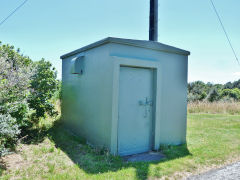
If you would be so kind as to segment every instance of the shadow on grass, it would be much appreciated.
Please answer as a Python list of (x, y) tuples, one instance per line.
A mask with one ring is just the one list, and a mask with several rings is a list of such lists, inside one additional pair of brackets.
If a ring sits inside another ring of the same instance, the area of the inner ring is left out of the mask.
[(46, 127), (38, 128), (30, 129), (24, 132), (25, 133), (21, 135), (22, 137), (21, 139), (20, 137), (20, 141), (24, 144), (38, 144), (44, 141), (45, 138), (47, 137), (49, 132), (53, 129), (54, 129), (55, 124), (54, 126), (49, 129), (45, 128)]
[(56, 147), (59, 148), (68, 155), (71, 160), (87, 173), (92, 174), (96, 174), (108, 172), (115, 172), (119, 170), (128, 168), (132, 168), (132, 167), (136, 169), (136, 178), (141, 179), (148, 179), (149, 167), (152, 164), (157, 164), (178, 158), (185, 157), (183, 156), (191, 155), (188, 150), (187, 145), (175, 146), (164, 146), (161, 151), (165, 154), (166, 158), (159, 162), (125, 162), (122, 158), (118, 156), (114, 156), (110, 154), (104, 150), (92, 148), (85, 144), (84, 140), (74, 135), (69, 131), (65, 129), (61, 123), (57, 122), (47, 133), (48, 137), (54, 142)]

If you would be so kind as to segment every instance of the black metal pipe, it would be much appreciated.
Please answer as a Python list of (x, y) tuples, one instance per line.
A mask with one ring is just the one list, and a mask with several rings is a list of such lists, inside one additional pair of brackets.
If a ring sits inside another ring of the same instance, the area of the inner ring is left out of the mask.
[(149, 40), (152, 41), (158, 41), (158, 0), (150, 0), (150, 9), (149, 26)]

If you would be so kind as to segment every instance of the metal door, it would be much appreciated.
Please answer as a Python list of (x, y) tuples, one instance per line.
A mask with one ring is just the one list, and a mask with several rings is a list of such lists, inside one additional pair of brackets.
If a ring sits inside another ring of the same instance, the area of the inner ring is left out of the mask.
[(151, 149), (152, 135), (152, 110), (153, 88), (153, 70), (151, 69), (140, 68), (124, 67), (120, 67), (119, 98), (119, 108), (118, 131), (118, 154), (122, 156), (127, 155), (135, 154), (149, 151)]

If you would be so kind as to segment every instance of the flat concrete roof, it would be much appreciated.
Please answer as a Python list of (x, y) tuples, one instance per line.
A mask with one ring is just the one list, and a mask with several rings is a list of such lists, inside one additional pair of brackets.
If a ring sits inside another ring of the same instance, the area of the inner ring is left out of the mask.
[(184, 50), (174, 47), (157, 42), (144, 40), (138, 40), (126, 39), (120, 38), (108, 37), (106, 38), (101, 40), (73, 51), (69, 53), (63, 55), (59, 58), (63, 59), (76, 54), (83, 52), (96, 47), (100, 46), (104, 44), (111, 43), (121, 44), (126, 45), (138, 47), (149, 49), (166, 52), (171, 53), (179, 54), (188, 56), (191, 53), (188, 51)]

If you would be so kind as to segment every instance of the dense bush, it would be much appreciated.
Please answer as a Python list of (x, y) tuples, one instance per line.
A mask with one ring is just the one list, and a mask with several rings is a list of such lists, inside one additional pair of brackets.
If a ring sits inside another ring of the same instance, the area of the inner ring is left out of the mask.
[(20, 133), (20, 131), (19, 127), (15, 118), (11, 117), (11, 115), (4, 115), (0, 114), (0, 156), (5, 155), (8, 151), (9, 149), (13, 149), (16, 142), (17, 138)]
[(189, 83), (188, 86), (188, 101), (201, 101), (205, 99), (209, 93), (211, 88), (212, 88), (212, 85), (210, 84), (206, 84), (201, 81), (197, 81), (195, 82)]
[(235, 101), (239, 101), (240, 99), (240, 89), (236, 88), (232, 89), (225, 89), (221, 91), (221, 97), (228, 97), (234, 99)]
[(229, 82), (223, 85), (219, 84), (215, 84), (209, 83), (205, 84), (204, 82), (199, 81), (193, 82), (188, 84), (188, 102), (205, 101), (213, 102), (220, 101), (229, 102), (236, 101), (240, 101), (240, 80), (234, 82), (233, 83)]
[(13, 117), (17, 119), (19, 126), (23, 126), (27, 125), (28, 111), (27, 97), (30, 93), (29, 87), (30, 85), (30, 79), (33, 74), (33, 69), (31, 60), (27, 57), (20, 56), (18, 52), (16, 52), (12, 46), (2, 45), (4, 46), (0, 46), (0, 114), (9, 114)]
[[(4, 125), (5, 130), (1, 128), (0, 135), (0, 152), (3, 152), (14, 147), (16, 137), (19, 135), (20, 131), (26, 135), (28, 129), (35, 125), (37, 126), (40, 117), (45, 117), (47, 112), (51, 117), (56, 114), (53, 104), (51, 103), (51, 99), (56, 91), (58, 90), (58, 82), (56, 79), (56, 72), (51, 63), (43, 59), (34, 63), (29, 57), (21, 55), (19, 50), (15, 50), (13, 46), (5, 45), (0, 45), (0, 108), (1, 122), (0, 126)], [(15, 132), (15, 134), (9, 134), (8, 138), (6, 132)]]

